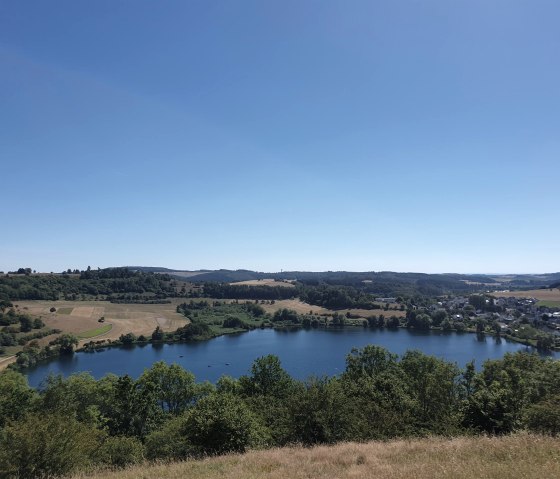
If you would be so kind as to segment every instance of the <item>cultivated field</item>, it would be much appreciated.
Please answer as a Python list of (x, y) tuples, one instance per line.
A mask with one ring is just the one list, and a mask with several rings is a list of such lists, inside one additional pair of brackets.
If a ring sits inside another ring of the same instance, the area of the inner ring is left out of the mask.
[(121, 471), (74, 476), (75, 478), (116, 479), (183, 479), (262, 479), (348, 479), (352, 478), (375, 479), (508, 479), (514, 478), (535, 479), (560, 477), (560, 438), (523, 435), (496, 437), (478, 437), (449, 439), (437, 438), (386, 442), (348, 443), (330, 447), (325, 446), (310, 448), (294, 447), (250, 452), (243, 455), (233, 455), (179, 463), (137, 466)]
[(521, 291), (495, 292), (490, 294), (496, 297), (509, 297), (530, 298), (534, 298), (539, 300), (543, 300), (560, 301), (560, 288), (554, 288), (552, 289), (540, 289)]
[(236, 285), (259, 286), (279, 286), (288, 287), (292, 288), (296, 286), (291, 282), (287, 280), (279, 281), (272, 279), (262, 279), (258, 280), (249, 280), (230, 283), (232, 285)]
[[(165, 331), (173, 331), (184, 325), (186, 321), (184, 317), (176, 312), (176, 306), (184, 299), (175, 299), (169, 304), (115, 304), (103, 301), (20, 301), (15, 303), (20, 311), (27, 312), (33, 316), (41, 317), (47, 327), (60, 329), (64, 332), (72, 333), (89, 341), (93, 338), (98, 339), (117, 339), (120, 335), (130, 332), (135, 334), (149, 336), (158, 325)], [(97, 321), (102, 317), (106, 318), (104, 324)], [(50, 312), (51, 307), (55, 307), (57, 311), (53, 313)], [(48, 342), (53, 337), (45, 338)]]
[(560, 289), (556, 288), (551, 289), (541, 289), (522, 291), (496, 292), (490, 294), (496, 297), (505, 297), (528, 298), (534, 298), (539, 300), (539, 304), (551, 306), (556, 306), (560, 307)]

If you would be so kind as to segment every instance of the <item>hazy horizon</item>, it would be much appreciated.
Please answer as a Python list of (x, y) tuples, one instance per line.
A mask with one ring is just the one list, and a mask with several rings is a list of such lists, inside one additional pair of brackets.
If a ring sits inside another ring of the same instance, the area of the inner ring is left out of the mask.
[[(520, 272), (490, 272), (486, 273), (474, 272), (440, 271), (421, 271), (403, 270), (399, 271), (386, 269), (382, 270), (367, 270), (333, 269), (315, 270), (296, 268), (273, 270), (266, 270), (255, 268), (237, 267), (239, 268), (225, 268), (221, 267), (211, 268), (179, 268), (171, 266), (157, 266), (144, 264), (124, 265), (117, 265), (93, 266), (89, 265), (82, 267), (65, 267), (42, 271), (36, 270), (37, 274), (61, 273), (65, 271), (69, 268), (73, 270), (75, 269), (86, 270), (89, 266), (93, 269), (102, 268), (118, 267), (137, 268), (154, 268), (164, 270), (170, 270), (179, 272), (218, 271), (248, 271), (263, 274), (275, 274), (283, 272), (287, 273), (292, 272), (320, 273), (331, 272), (366, 273), (387, 273), (410, 274), (440, 274), (444, 275), (448, 274), (469, 275), (494, 276), (527, 275), (544, 275), (559, 274), (560, 271)], [(0, 268), (4, 273), (17, 271), (19, 267), (32, 267), (28, 265), (24, 266), (7, 269)]]
[(130, 264), (189, 265), (189, 269), (211, 269), (401, 271), (475, 273), (560, 271), (558, 192), (560, 176), (560, 28), (560, 3), (547, 0), (525, 1), (333, 2), (296, 1), (274, 2), (126, 2), (61, 0), (55, 3), (5, 1), (0, 8), (0, 152), (4, 228), (0, 240), (0, 271), (28, 267), (41, 271)]

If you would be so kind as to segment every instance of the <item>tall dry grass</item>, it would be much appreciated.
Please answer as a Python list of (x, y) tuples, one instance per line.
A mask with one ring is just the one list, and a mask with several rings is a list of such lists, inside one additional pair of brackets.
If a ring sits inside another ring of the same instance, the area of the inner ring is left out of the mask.
[(508, 437), (474, 437), (449, 439), (436, 438), (385, 442), (355, 443), (346, 443), (331, 447), (323, 446), (310, 449), (295, 447), (250, 452), (243, 455), (233, 455), (179, 463), (137, 466), (122, 471), (102, 472), (89, 476), (84, 475), (74, 477), (78, 478), (93, 477), (97, 479), (184, 479), (212, 479), (216, 478), (247, 479), (318, 479), (353, 478), (376, 479), (428, 479), (443, 478), (464, 479), (483, 478), (487, 479), (518, 478), (560, 478), (560, 439), (522, 434)]

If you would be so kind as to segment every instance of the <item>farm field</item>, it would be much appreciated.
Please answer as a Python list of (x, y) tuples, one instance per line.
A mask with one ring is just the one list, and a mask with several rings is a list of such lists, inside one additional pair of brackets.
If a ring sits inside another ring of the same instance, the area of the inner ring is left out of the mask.
[[(20, 301), (15, 303), (20, 311), (26, 312), (35, 317), (41, 317), (47, 327), (59, 329), (64, 332), (74, 334), (84, 339), (94, 337), (98, 339), (117, 339), (122, 334), (131, 332), (137, 335), (150, 335), (158, 325), (165, 331), (173, 331), (185, 324), (185, 318), (176, 312), (176, 306), (185, 300), (179, 299), (173, 299), (171, 303), (163, 304), (117, 304), (104, 301)], [(106, 318), (103, 324), (97, 321), (102, 317)], [(49, 312), (52, 307), (58, 309), (53, 313)]]
[(521, 291), (498, 292), (490, 293), (495, 297), (505, 297), (528, 298), (534, 298), (539, 300), (539, 305), (546, 306), (560, 306), (560, 289), (556, 288), (551, 289), (541, 289)]
[[(297, 299), (288, 299), (286, 300), (278, 300), (273, 304), (263, 304), (261, 305), (267, 313), (273, 313), (278, 310), (284, 308), (293, 310), (300, 314), (309, 314), (311, 310), (314, 315), (319, 315), (324, 314), (331, 315), (337, 312), (340, 314), (345, 314), (349, 312), (354, 315), (366, 318), (372, 315), (378, 315), (382, 314), (387, 317), (393, 316), (402, 317), (406, 315), (405, 311), (396, 310), (390, 309), (386, 311), (382, 309), (369, 310), (353, 308), (334, 311), (323, 307), (309, 304)], [(395, 305), (391, 305), (393, 308)]]

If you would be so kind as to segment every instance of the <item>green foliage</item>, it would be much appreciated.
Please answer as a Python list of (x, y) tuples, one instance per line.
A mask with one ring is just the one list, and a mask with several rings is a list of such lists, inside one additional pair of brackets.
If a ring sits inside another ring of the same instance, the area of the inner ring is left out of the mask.
[(185, 417), (183, 415), (170, 418), (159, 428), (147, 435), (144, 442), (145, 446), (146, 457), (151, 460), (177, 460), (186, 458), (193, 453), (193, 449), (188, 440), (185, 433)]
[(63, 334), (49, 344), (54, 346), (58, 346), (60, 354), (72, 354), (74, 351), (74, 347), (78, 345), (79, 342), (77, 337), (71, 334)]
[(97, 452), (96, 460), (102, 464), (108, 465), (114, 468), (121, 468), (141, 462), (144, 457), (144, 447), (141, 441), (137, 438), (124, 436), (113, 436), (105, 439)]
[(261, 446), (265, 444), (268, 436), (264, 427), (259, 421), (257, 417), (240, 398), (228, 393), (221, 394), (215, 393), (201, 399), (188, 413), (185, 422), (185, 430), (189, 442), (199, 454), (208, 455), (222, 454), (232, 452), (243, 452), (250, 448)]
[(156, 386), (152, 384), (142, 384), (125, 375), (125, 376), (118, 378), (112, 389), (111, 407), (107, 419), (109, 430), (113, 435), (123, 435), (134, 436), (142, 438), (158, 427), (164, 419), (164, 415), (159, 404), (159, 392)]
[(355, 422), (355, 413), (353, 401), (349, 401), (342, 382), (336, 378), (312, 378), (305, 384), (305, 388), (299, 389), (290, 405), (290, 435), (292, 439), (305, 445), (322, 444), (330, 444), (354, 438), (353, 429)]
[(141, 388), (152, 389), (162, 410), (177, 415), (184, 411), (198, 399), (206, 393), (209, 388), (204, 384), (196, 384), (194, 375), (176, 364), (168, 365), (164, 361), (160, 361), (153, 364), (151, 368), (144, 371), (138, 382)]
[(148, 294), (150, 299), (177, 296), (169, 275), (129, 271), (127, 268), (108, 268), (104, 270), (82, 272), (79, 277), (73, 277), (66, 275), (34, 275), (0, 276), (0, 298), (15, 300), (57, 300), (63, 298), (69, 300), (76, 299), (82, 296), (91, 297), (102, 295), (106, 297), (125, 298), (128, 293), (140, 298)]
[(279, 358), (273, 355), (269, 355), (258, 358), (254, 361), (251, 369), (251, 376), (242, 376), (239, 380), (246, 395), (256, 395), (271, 396), (279, 398), (286, 397), (292, 389), (294, 382), (290, 376), (281, 366)]
[(300, 322), (300, 318), (297, 312), (293, 310), (283, 308), (276, 311), (273, 316), (272, 320), (275, 322), (287, 322), (296, 323), (296, 324)]
[(59, 415), (32, 414), (17, 422), (12, 422), (4, 428), (0, 437), (0, 469), (3, 478), (41, 478), (68, 474), (78, 469), (83, 469), (93, 462), (95, 453), (103, 436), (103, 431), (88, 427), (71, 417)]
[(247, 329), (250, 327), (243, 320), (238, 317), (229, 315), (225, 318), (222, 325), (225, 328), (234, 328)]
[(560, 433), (560, 395), (554, 395), (528, 407), (525, 414), (526, 425), (529, 430), (537, 433), (558, 436)]
[(283, 286), (259, 286), (222, 283), (204, 283), (204, 295), (211, 298), (224, 299), (278, 300), (283, 299), (290, 299), (297, 296), (297, 289)]
[(26, 377), (15, 371), (8, 370), (0, 375), (0, 430), (9, 420), (19, 420), (24, 416), (34, 403), (37, 397), (36, 392), (28, 386)]
[(153, 332), (151, 336), (152, 341), (161, 341), (164, 339), (165, 335), (163, 331), (160, 327), (159, 324)]
[(424, 429), (432, 432), (445, 433), (456, 427), (458, 423), (458, 413), (460, 396), (460, 390), (457, 386), (461, 372), (455, 365), (433, 356), (428, 356), (418, 351), (408, 351), (401, 359), (400, 368), (404, 371), (407, 383), (410, 389), (410, 394), (414, 402), (414, 415), (416, 422), (416, 427), (420, 430)]
[(544, 434), (559, 435), (560, 429), (560, 363), (528, 353), (507, 354), (500, 360), (487, 361), (478, 373), (470, 362), (463, 371), (446, 361), (413, 350), (399, 357), (382, 348), (372, 345), (352, 350), (347, 357), (345, 370), (340, 376), (329, 378), (312, 378), (304, 382), (293, 379), (282, 367), (278, 357), (270, 355), (258, 358), (253, 364), (249, 375), (238, 378), (222, 377), (214, 387), (208, 383), (196, 383), (193, 375), (179, 366), (158, 362), (138, 379), (111, 376), (96, 380), (87, 373), (68, 377), (50, 376), (40, 391), (30, 390), (23, 376), (11, 370), (0, 374), (0, 469), (5, 477), (45, 477), (100, 465), (120, 467), (141, 461), (145, 457), (151, 460), (184, 459), (191, 457), (244, 451), (249, 448), (296, 443), (308, 445), (426, 435), (453, 435), (467, 433), (505, 434), (526, 429)]

